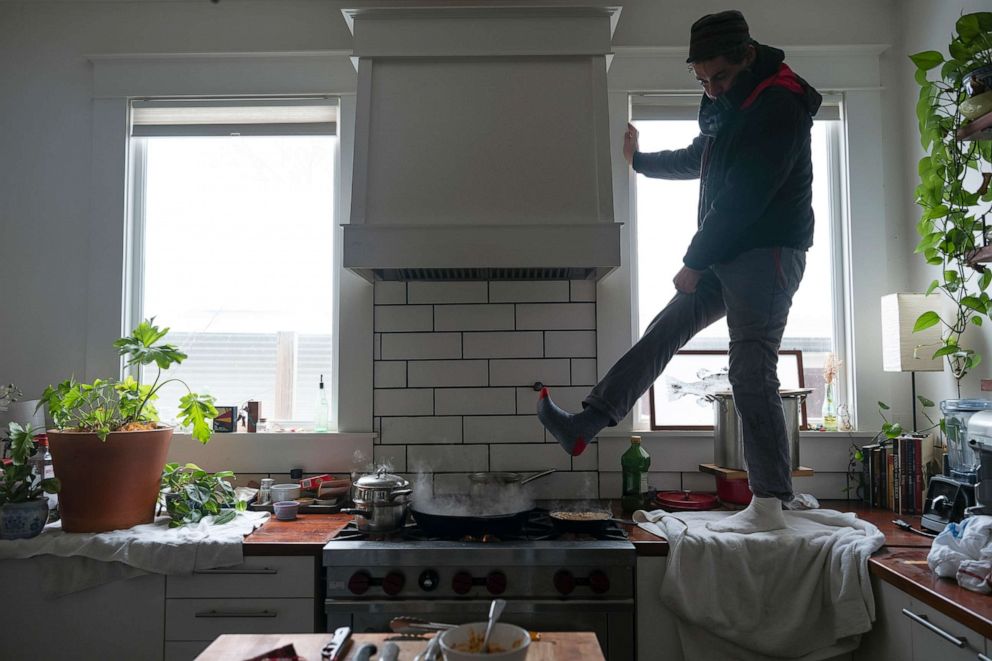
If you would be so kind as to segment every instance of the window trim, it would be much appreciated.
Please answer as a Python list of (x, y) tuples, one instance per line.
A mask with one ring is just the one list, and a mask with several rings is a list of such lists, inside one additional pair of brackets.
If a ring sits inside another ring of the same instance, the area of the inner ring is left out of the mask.
[[(843, 366), (853, 364), (853, 349), (851, 321), (853, 300), (848, 286), (851, 263), (844, 238), (850, 234), (848, 206), (846, 202), (844, 131), (844, 95), (826, 93), (824, 97), (823, 108), (828, 111), (817, 117), (814, 122), (827, 122), (827, 142), (828, 212), (830, 217), (829, 252), (831, 265), (840, 259), (839, 268), (831, 268), (833, 323), (833, 341), (834, 351)], [(694, 119), (700, 94), (635, 92), (628, 95), (629, 121), (645, 120), (654, 121)], [(636, 173), (630, 172), (630, 185), (631, 265), (631, 344), (640, 338), (640, 292), (638, 254), (638, 234)], [(857, 404), (854, 396), (854, 369), (844, 369), (838, 386), (837, 399), (848, 404), (852, 420), (856, 420)], [(650, 388), (638, 401), (630, 416), (634, 431), (654, 430), (648, 406), (642, 405), (642, 400), (649, 397)], [(690, 431), (692, 427), (674, 428), (664, 427), (668, 431)]]

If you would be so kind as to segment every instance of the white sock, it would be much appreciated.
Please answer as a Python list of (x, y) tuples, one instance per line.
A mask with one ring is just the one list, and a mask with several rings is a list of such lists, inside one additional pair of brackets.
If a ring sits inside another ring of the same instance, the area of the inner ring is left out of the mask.
[(716, 532), (733, 532), (745, 534), (783, 529), (787, 527), (780, 499), (773, 497), (763, 498), (753, 497), (747, 508), (722, 520), (707, 523), (706, 527), (710, 530)]

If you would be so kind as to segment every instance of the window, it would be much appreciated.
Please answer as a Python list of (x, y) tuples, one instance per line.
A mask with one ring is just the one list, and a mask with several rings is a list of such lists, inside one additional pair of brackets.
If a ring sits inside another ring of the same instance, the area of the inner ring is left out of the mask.
[[(813, 204), (816, 221), (813, 246), (807, 255), (807, 266), (801, 286), (795, 295), (781, 349), (801, 351), (805, 385), (815, 390), (806, 401), (810, 424), (820, 423), (824, 385), (823, 369), (827, 354), (832, 352), (843, 361), (843, 304), (841, 288), (840, 237), (842, 222), (842, 206), (840, 202), (841, 125), (837, 99), (819, 111), (812, 133), (812, 154), (814, 171)], [(699, 182), (653, 179), (637, 175), (636, 180), (637, 305), (640, 334), (675, 293), (672, 278), (681, 266), (684, 253), (696, 229)], [(636, 96), (632, 100), (632, 118), (640, 133), (640, 147), (644, 152), (686, 147), (699, 132), (695, 116), (699, 97), (659, 96)], [(726, 322), (721, 320), (699, 333), (684, 348), (698, 350), (727, 350), (729, 339)], [(637, 408), (635, 421), (642, 429), (649, 426), (649, 407), (646, 395)], [(843, 389), (844, 375), (839, 384)]]
[[(241, 405), (250, 398), (261, 401), (261, 416), (296, 428), (312, 426), (320, 376), (330, 390), (333, 361), (333, 259), (336, 102), (326, 99), (269, 99), (261, 100), (151, 100), (131, 102), (131, 218), (130, 324), (151, 316), (171, 330), (168, 339), (189, 355), (185, 362), (167, 373), (187, 383), (192, 390), (213, 394), (219, 405)], [(175, 420), (175, 404), (185, 388), (172, 382), (162, 389), (158, 405), (162, 420)], [(140, 376), (147, 384), (156, 376), (153, 368)]]

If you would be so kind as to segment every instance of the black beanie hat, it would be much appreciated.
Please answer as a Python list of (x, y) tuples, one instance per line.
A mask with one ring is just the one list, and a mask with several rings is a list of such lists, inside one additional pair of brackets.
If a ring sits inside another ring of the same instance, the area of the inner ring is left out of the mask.
[(728, 53), (736, 48), (751, 42), (748, 25), (742, 13), (736, 10), (730, 10), (704, 16), (696, 21), (691, 28), (688, 63), (710, 59)]

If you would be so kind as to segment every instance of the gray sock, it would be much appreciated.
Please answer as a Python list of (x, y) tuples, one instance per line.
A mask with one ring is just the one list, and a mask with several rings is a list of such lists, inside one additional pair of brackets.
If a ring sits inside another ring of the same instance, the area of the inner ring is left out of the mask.
[(558, 407), (551, 399), (547, 388), (542, 388), (537, 407), (538, 418), (544, 426), (571, 456), (578, 456), (583, 452), (590, 440), (609, 424), (610, 417), (591, 406), (587, 407), (581, 412), (577, 414), (572, 414)]

